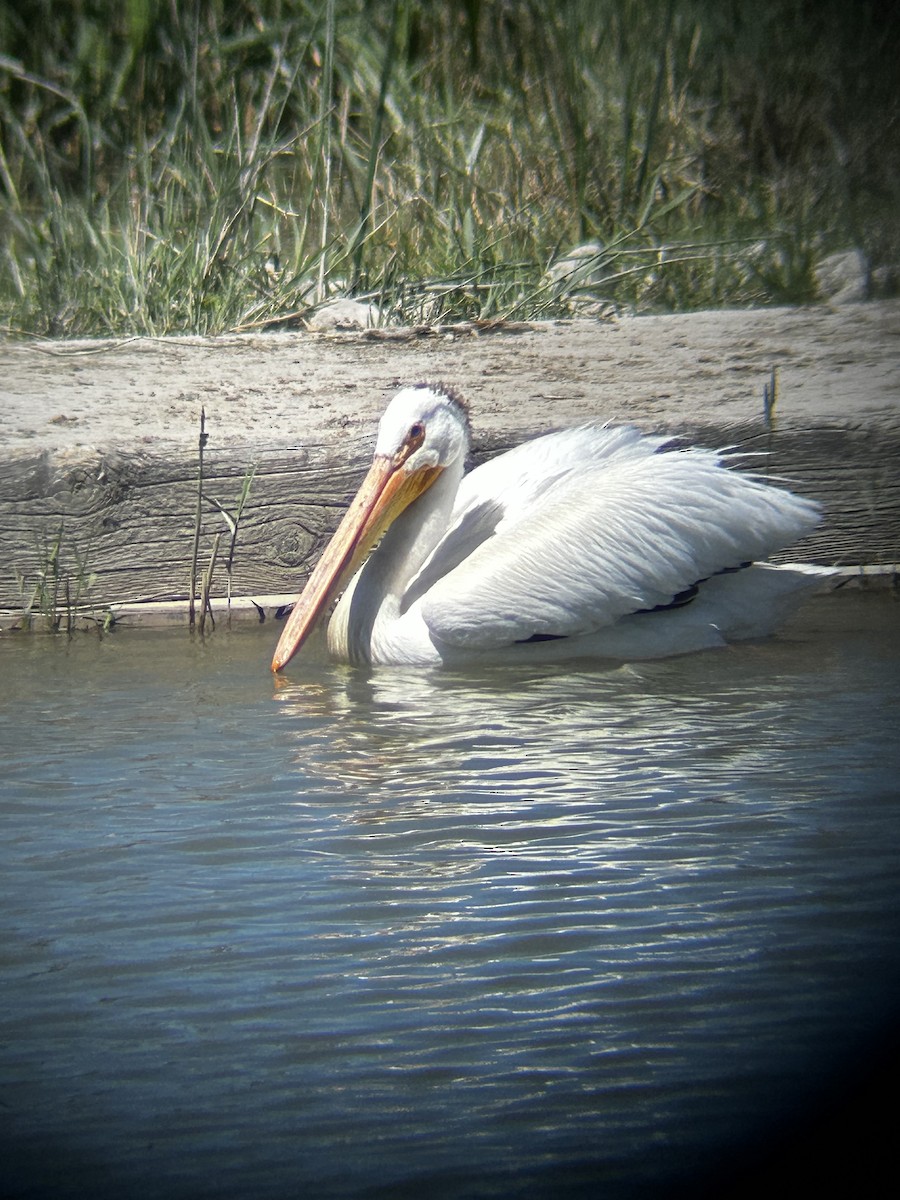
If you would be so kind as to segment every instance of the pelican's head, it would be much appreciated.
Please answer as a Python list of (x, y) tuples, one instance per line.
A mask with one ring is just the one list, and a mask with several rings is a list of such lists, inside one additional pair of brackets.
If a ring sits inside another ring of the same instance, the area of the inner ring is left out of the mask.
[(394, 395), (381, 419), (375, 450), (376, 461), (381, 457), (393, 460), (402, 454), (404, 468), (409, 475), (423, 468), (443, 469), (467, 455), (469, 441), (468, 409), (464, 400), (452, 389), (442, 384), (423, 383), (404, 388)]
[(402, 389), (393, 397), (380, 422), (372, 466), (294, 606), (277, 645), (272, 664), (273, 671), (278, 671), (292, 658), (314, 628), (319, 617), (342, 590), (395, 519), (434, 482), (447, 467), (464, 461), (469, 445), (468, 411), (465, 402), (451, 389), (441, 384), (422, 383)]

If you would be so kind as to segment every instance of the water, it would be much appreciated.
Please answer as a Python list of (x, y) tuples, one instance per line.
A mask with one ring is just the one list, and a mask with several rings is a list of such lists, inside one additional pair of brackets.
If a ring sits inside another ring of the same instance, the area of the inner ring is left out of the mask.
[(847, 1095), (851, 1069), (877, 1062), (900, 993), (898, 672), (898, 608), (888, 595), (843, 595), (816, 602), (777, 640), (635, 667), (496, 670), (473, 674), (339, 668), (314, 655), (278, 687), (267, 672), (275, 636), (269, 628), (217, 633), (204, 643), (169, 633), (0, 640), (3, 837), (0, 864), (3, 1196), (346, 1197), (668, 1196), (721, 1170), (732, 1182), (802, 1135), (797, 1120)]

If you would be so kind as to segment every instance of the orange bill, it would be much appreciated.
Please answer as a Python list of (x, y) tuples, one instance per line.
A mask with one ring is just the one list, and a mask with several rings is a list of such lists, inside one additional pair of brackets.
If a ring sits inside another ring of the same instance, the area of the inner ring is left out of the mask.
[(347, 585), (373, 548), (399, 514), (431, 485), (442, 468), (429, 466), (410, 471), (404, 464), (408, 453), (394, 457), (376, 456), (364, 481), (291, 611), (276, 648), (272, 664), (272, 671), (280, 671), (300, 648), (312, 632), (319, 618)]

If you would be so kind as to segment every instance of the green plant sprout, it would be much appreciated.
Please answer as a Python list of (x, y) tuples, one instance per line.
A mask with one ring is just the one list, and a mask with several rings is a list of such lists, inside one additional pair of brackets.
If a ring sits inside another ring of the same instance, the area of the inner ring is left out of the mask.
[[(22, 601), (22, 619), (24, 627), (31, 628), (37, 619), (41, 619), (47, 631), (73, 633), (79, 616), (96, 581), (96, 574), (89, 569), (89, 555), (72, 543), (65, 543), (65, 525), (61, 522), (53, 533), (43, 532), (36, 546), (38, 562), (34, 577), (28, 577), (16, 566), (15, 573)], [(67, 566), (66, 558), (71, 558), (71, 564)]]

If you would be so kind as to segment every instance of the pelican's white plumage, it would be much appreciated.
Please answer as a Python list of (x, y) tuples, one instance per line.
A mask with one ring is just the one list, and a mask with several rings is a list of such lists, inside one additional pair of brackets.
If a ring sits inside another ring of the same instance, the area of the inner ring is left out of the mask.
[(423, 384), (401, 390), (389, 404), (380, 424), (372, 469), (294, 609), (276, 651), (273, 667), (279, 670), (302, 643), (334, 595), (347, 586), (329, 625), (328, 644), (333, 656), (353, 662), (428, 664), (504, 659), (604, 656), (624, 659), (661, 656), (770, 632), (794, 593), (808, 589), (816, 575), (755, 564), (811, 531), (820, 519), (817, 505), (752, 475), (727, 469), (721, 452), (673, 446), (669, 438), (645, 435), (633, 428), (588, 425), (546, 435), (523, 444), (464, 475), (469, 439), (467, 408), (450, 388)]

